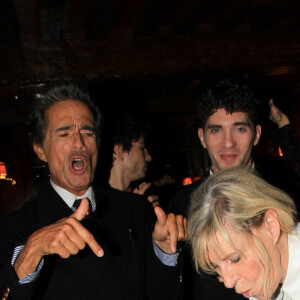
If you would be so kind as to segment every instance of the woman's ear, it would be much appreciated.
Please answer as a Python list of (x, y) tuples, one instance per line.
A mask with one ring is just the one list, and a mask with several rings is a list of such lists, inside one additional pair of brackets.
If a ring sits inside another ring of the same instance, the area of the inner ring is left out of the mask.
[(281, 232), (280, 222), (279, 222), (277, 213), (272, 209), (270, 209), (266, 211), (264, 219), (264, 223), (263, 226), (265, 226), (270, 235), (273, 239), (275, 245), (278, 242)]
[(277, 214), (274, 210), (270, 209), (265, 212), (265, 214), (264, 219), (262, 225), (258, 227), (252, 228), (252, 233), (262, 241), (271, 241), (273, 245), (276, 245), (279, 240), (281, 232), (280, 224), (278, 218)]

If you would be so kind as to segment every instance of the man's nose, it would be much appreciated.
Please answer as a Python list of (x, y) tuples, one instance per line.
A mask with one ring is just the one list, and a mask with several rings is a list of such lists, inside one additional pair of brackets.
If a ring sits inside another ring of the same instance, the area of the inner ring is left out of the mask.
[(73, 137), (74, 137), (72, 148), (77, 150), (81, 150), (86, 148), (84, 141), (83, 135), (79, 132), (75, 132)]
[(235, 140), (234, 136), (232, 132), (225, 132), (224, 139), (224, 145), (226, 148), (230, 148), (234, 147), (236, 143)]
[(148, 149), (144, 149), (145, 153), (145, 159), (148, 163), (149, 162), (153, 159), (152, 158), (148, 151), (146, 150)]

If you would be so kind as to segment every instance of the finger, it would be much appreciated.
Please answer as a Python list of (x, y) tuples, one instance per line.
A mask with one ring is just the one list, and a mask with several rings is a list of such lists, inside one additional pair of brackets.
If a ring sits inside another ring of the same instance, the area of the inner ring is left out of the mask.
[(188, 240), (187, 225), (187, 220), (184, 216), (184, 220), (183, 218), (184, 222), (182, 223), (184, 224), (185, 236), (185, 240)]
[(82, 239), (90, 248), (94, 253), (96, 255), (101, 258), (104, 254), (104, 252), (102, 248), (95, 239), (93, 235), (84, 227), (80, 224), (82, 228), (81, 229), (79, 233), (79, 234)]
[(159, 196), (157, 195), (149, 195), (147, 198), (147, 200), (151, 203), (152, 203), (159, 200)]
[(139, 187), (139, 194), (143, 195), (147, 189), (151, 186), (151, 183), (148, 183), (144, 182), (140, 184)]
[(176, 220), (178, 231), (178, 236), (177, 240), (180, 241), (184, 240), (185, 238), (185, 232), (184, 223), (184, 219), (182, 215), (178, 215), (176, 216)]
[(170, 248), (172, 252), (173, 253), (177, 252), (176, 251), (178, 236), (178, 227), (176, 222), (176, 218), (174, 214), (170, 213), (172, 214), (168, 214), (167, 221), (168, 231), (170, 239)]
[(74, 255), (84, 248), (85, 244), (83, 242), (83, 247), (81, 248), (78, 247), (78, 245), (68, 238), (64, 239), (62, 239), (59, 241), (60, 245), (59, 249), (56, 249), (55, 253), (56, 253), (63, 258), (67, 258), (71, 255)]
[(79, 221), (80, 221), (85, 218), (89, 210), (89, 200), (87, 198), (83, 198), (78, 208), (78, 209), (70, 216), (75, 218)]
[(274, 104), (273, 101), (272, 97), (270, 100), (269, 98), (269, 104), (271, 108)]
[(154, 201), (151, 203), (153, 207), (159, 206), (160, 204), (161, 203), (157, 200), (155, 201)]
[(155, 215), (156, 213), (157, 221), (156, 223), (161, 226), (162, 226), (166, 225), (167, 221), (167, 217), (164, 211), (161, 207), (157, 206), (154, 209)]
[(81, 221), (86, 215), (89, 208), (89, 204), (88, 200), (85, 198), (82, 200), (80, 205), (76, 211), (76, 212), (71, 215), (71, 218), (68, 219), (68, 222), (72, 222), (72, 225), (81, 238), (91, 249), (98, 257), (102, 257), (104, 254), (104, 252), (102, 248), (95, 239), (93, 235), (80, 223), (72, 221), (72, 219), (77, 219), (75, 220)]

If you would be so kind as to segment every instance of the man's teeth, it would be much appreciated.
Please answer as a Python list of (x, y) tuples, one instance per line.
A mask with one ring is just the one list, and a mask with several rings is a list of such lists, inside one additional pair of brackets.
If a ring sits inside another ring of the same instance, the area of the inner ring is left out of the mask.
[(74, 159), (73, 164), (72, 164), (74, 169), (77, 170), (79, 170), (83, 168), (84, 164), (83, 160), (79, 159)]

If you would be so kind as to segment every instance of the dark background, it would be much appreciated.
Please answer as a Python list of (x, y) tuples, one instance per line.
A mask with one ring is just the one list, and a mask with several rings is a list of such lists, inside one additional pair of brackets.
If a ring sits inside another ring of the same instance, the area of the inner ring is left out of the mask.
[[(121, 110), (134, 113), (150, 122), (149, 149), (153, 157), (148, 173), (148, 179), (152, 181), (168, 172), (180, 186), (184, 177), (200, 177), (207, 165), (206, 157), (197, 138), (197, 96), (219, 79), (231, 77), (244, 81), (255, 91), (265, 105), (269, 97), (273, 97), (276, 104), (286, 112), (300, 135), (300, 17), (300, 2), (287, 0), (277, 1), (261, 0), (251, 1), (147, 0), (7, 0), (0, 3), (0, 160), (5, 162), (9, 178), (14, 178), (18, 184), (14, 185), (7, 181), (0, 180), (0, 215), (22, 204), (33, 192), (31, 184), (37, 174), (43, 174), (43, 169), (35, 159), (28, 141), (28, 120), (29, 108), (35, 89), (45, 83), (59, 79), (72, 79), (85, 82), (89, 87), (105, 117), (105, 130), (109, 131), (111, 123)], [(269, 137), (274, 127), (270, 122), (266, 110), (262, 140), (256, 150), (257, 154), (278, 155), (278, 148)]]

